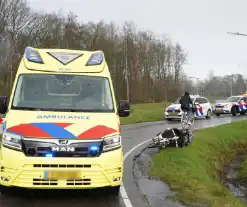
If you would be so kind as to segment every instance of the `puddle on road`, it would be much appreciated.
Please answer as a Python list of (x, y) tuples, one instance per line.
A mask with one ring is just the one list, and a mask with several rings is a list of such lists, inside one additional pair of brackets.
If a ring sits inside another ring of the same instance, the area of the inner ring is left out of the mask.
[(168, 185), (161, 181), (151, 179), (148, 174), (149, 170), (149, 163), (152, 159), (152, 155), (153, 155), (158, 152), (157, 149), (152, 148), (154, 149), (148, 149), (144, 150), (138, 157), (137, 156), (134, 162), (133, 173), (137, 185), (146, 202), (148, 203), (150, 207), (185, 207), (185, 206), (179, 203), (174, 202), (167, 199), (169, 196), (173, 196), (174, 194), (170, 189)]

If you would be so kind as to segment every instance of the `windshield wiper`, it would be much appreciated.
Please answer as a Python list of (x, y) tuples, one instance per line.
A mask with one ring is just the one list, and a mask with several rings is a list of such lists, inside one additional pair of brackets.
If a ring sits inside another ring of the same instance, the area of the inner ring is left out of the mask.
[(27, 110), (36, 111), (40, 111), (41, 109), (40, 108), (26, 107), (13, 107), (14, 109), (19, 110)]
[(112, 112), (112, 111), (97, 109), (69, 109), (53, 108), (41, 108), (25, 107), (13, 107), (13, 109), (18, 110), (23, 110), (38, 111), (55, 111), (70, 112)]
[(62, 109), (48, 108), (40, 108), (26, 107), (13, 107), (13, 109), (19, 110), (23, 110), (38, 111), (61, 111)]

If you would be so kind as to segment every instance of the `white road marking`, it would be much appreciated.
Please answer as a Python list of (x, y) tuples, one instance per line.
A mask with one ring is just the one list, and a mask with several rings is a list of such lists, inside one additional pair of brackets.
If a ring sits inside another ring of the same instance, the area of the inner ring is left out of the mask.
[[(133, 206), (128, 196), (124, 186), (122, 182), (122, 185), (120, 187), (120, 193), (124, 203), (126, 207), (133, 207)], [(147, 140), (142, 142), (132, 148), (127, 152), (124, 155), (124, 162), (128, 156), (139, 147), (148, 142), (152, 140), (153, 139), (149, 139)], [(209, 125), (207, 126), (194, 128), (193, 130), (197, 130), (200, 129), (213, 127), (218, 126), (224, 124), (225, 124), (231, 123), (231, 121), (227, 122), (218, 124)]]

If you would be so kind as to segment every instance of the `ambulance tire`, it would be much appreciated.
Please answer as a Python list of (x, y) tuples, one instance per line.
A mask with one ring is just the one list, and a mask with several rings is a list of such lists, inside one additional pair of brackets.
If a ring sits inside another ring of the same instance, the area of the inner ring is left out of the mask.
[(215, 115), (219, 117), (221, 115), (217, 113)]
[(106, 192), (110, 192), (108, 193), (115, 196), (118, 196), (120, 191), (120, 185), (118, 186), (110, 187), (106, 190), (109, 190)]
[(231, 111), (232, 115), (232, 116), (236, 116), (237, 114), (237, 108), (236, 107), (232, 107)]
[(247, 112), (243, 111), (239, 113), (242, 115), (246, 115), (244, 114)]
[(5, 186), (0, 185), (0, 194), (5, 194), (9, 192), (10, 190), (10, 188)]
[(211, 113), (212, 115), (210, 108), (207, 112), (206, 119), (210, 119), (211, 117)]

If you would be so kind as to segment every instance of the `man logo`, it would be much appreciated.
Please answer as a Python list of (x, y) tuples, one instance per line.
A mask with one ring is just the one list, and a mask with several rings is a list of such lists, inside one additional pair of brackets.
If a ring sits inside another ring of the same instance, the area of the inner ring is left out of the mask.
[(59, 140), (59, 144), (62, 145), (67, 145), (68, 144), (68, 140)]
[(73, 147), (52, 147), (52, 151), (55, 152), (74, 152), (75, 150), (75, 148)]

